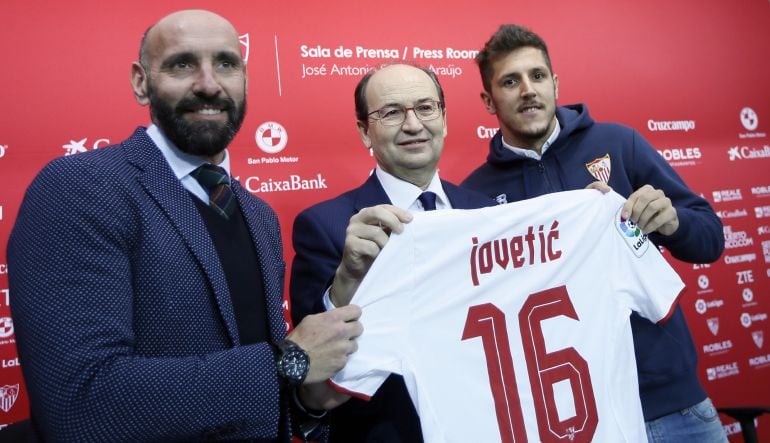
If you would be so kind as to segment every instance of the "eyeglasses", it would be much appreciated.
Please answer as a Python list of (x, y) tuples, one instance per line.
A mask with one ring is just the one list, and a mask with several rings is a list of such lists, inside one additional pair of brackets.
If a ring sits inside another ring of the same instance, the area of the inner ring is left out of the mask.
[(424, 122), (436, 119), (442, 114), (443, 108), (443, 103), (435, 100), (429, 100), (418, 103), (412, 107), (405, 107), (401, 105), (391, 105), (385, 106), (368, 114), (369, 117), (380, 122), (383, 126), (397, 126), (403, 124), (406, 119), (407, 112), (410, 110), (414, 111), (415, 115), (419, 120)]

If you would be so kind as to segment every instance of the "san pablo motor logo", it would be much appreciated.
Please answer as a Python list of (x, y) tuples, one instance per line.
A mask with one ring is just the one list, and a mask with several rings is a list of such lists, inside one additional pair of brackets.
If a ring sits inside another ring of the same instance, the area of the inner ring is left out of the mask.
[(611, 163), (609, 154), (605, 154), (605, 156), (595, 159), (589, 163), (585, 163), (586, 169), (587, 167), (589, 173), (597, 180), (604, 182), (606, 185), (609, 181), (611, 172)]
[(259, 148), (266, 153), (273, 154), (280, 152), (286, 147), (288, 139), (288, 135), (284, 127), (280, 123), (270, 121), (261, 124), (257, 129), (255, 136), (255, 140)]
[(0, 387), (0, 408), (2, 411), (7, 413), (13, 406), (18, 398), (19, 390), (19, 383), (14, 385), (7, 385)]

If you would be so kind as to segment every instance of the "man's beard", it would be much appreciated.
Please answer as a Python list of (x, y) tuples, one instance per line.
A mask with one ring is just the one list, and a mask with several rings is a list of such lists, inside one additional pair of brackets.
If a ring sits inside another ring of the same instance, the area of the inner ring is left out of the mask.
[[(174, 108), (165, 101), (159, 97), (153, 87), (148, 85), (151, 115), (166, 137), (181, 151), (190, 154), (203, 157), (212, 157), (224, 150), (236, 135), (244, 119), (246, 108), (246, 98), (237, 106), (231, 98), (209, 98), (197, 96), (183, 98)], [(212, 121), (187, 122), (184, 117), (185, 112), (201, 109), (205, 105), (220, 109), (228, 115), (227, 123), (223, 124)]]

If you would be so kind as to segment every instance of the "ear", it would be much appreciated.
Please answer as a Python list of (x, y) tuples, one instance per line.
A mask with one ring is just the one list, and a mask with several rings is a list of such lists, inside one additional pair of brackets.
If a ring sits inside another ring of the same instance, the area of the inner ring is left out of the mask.
[(559, 85), (558, 79), (558, 75), (554, 74), (553, 76), (554, 84), (554, 99), (558, 99), (558, 83)]
[(368, 133), (368, 126), (361, 121), (357, 121), (356, 123), (358, 131), (362, 141), (367, 149), (371, 149), (372, 145), (372, 141)]
[(448, 128), (446, 120), (446, 108), (444, 111), (444, 114), (442, 118), (443, 120), (443, 137), (446, 137), (448, 133)]
[(483, 91), (480, 93), (480, 97), (485, 107), (490, 114), (496, 114), (496, 109), (491, 96), (487, 91)]
[(148, 85), (148, 79), (147, 74), (139, 62), (134, 62), (131, 67), (131, 83), (135, 98), (140, 105), (145, 106), (149, 104)]

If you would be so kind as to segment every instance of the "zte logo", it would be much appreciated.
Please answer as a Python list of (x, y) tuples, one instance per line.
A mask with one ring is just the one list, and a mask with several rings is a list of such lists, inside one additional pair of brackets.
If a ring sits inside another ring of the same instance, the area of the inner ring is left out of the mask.
[(754, 283), (753, 275), (752, 270), (746, 270), (744, 271), (740, 271), (736, 272), (737, 278), (737, 284), (745, 284)]

